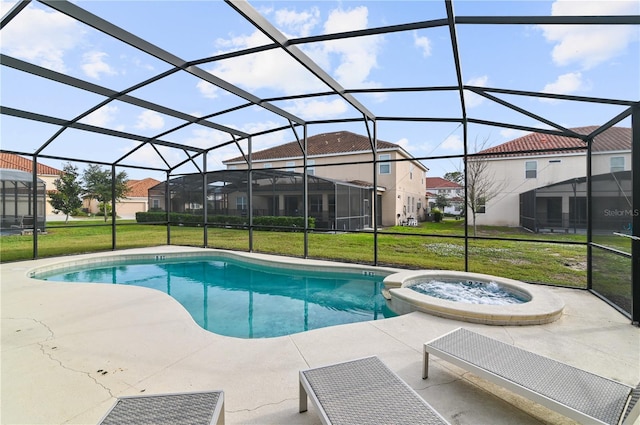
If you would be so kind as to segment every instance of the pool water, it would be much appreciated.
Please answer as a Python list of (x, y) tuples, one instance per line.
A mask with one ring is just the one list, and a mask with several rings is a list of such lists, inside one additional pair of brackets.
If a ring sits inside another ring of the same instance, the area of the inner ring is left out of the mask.
[(396, 316), (387, 306), (381, 292), (383, 276), (367, 276), (359, 274), (302, 271), (261, 266), (226, 258), (216, 259), (207, 259), (128, 263), (124, 262), (98, 268), (68, 270), (55, 274), (50, 273), (33, 276), (50, 281), (106, 283), (141, 286), (165, 292), (181, 303), (201, 327), (217, 334), (242, 338), (263, 338), (280, 336), (335, 325), (380, 319)]
[(432, 279), (428, 281), (417, 283), (408, 287), (411, 289), (427, 295), (446, 300), (474, 304), (506, 305), (507, 304), (522, 304), (531, 300), (527, 297), (509, 290), (495, 282), (489, 282), (442, 280)]

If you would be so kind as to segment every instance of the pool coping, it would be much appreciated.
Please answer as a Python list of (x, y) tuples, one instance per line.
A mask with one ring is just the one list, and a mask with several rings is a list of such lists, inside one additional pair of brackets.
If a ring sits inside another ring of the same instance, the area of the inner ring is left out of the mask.
[[(401, 272), (385, 277), (384, 282), (385, 287), (383, 293), (391, 309), (398, 314), (405, 314), (415, 311), (419, 311), (441, 317), (472, 323), (477, 323), (491, 325), (536, 325), (550, 323), (558, 319), (562, 316), (565, 304), (561, 298), (547, 290), (542, 286), (534, 285), (511, 279), (484, 274), (441, 270), (418, 270)], [(487, 282), (493, 281), (532, 298), (530, 301), (522, 304), (498, 305), (488, 305), (464, 303), (441, 299), (417, 292), (407, 287), (425, 278), (457, 278)]]
[(174, 252), (150, 253), (130, 253), (114, 252), (82, 255), (81, 258), (58, 257), (44, 264), (32, 267), (25, 271), (27, 277), (37, 279), (37, 274), (52, 272), (61, 272), (89, 265), (106, 266), (123, 261), (155, 261), (159, 262), (180, 259), (199, 259), (209, 257), (236, 259), (241, 259), (250, 263), (258, 265), (315, 272), (323, 272), (330, 268), (336, 272), (352, 273), (357, 270), (367, 276), (379, 276), (384, 277), (397, 273), (402, 270), (395, 268), (346, 263), (338, 263), (326, 260), (315, 260), (266, 254), (232, 251), (217, 249), (209, 249), (195, 248), (191, 250), (188, 249)]
[[(58, 257), (49, 259), (42, 264), (28, 269), (25, 273), (27, 277), (37, 279), (36, 274), (55, 271), (59, 272), (89, 265), (106, 266), (123, 261), (155, 261), (159, 262), (185, 258), (204, 258), (209, 257), (239, 259), (258, 265), (317, 272), (328, 271), (351, 273), (359, 271), (368, 276), (384, 276), (383, 294), (389, 308), (397, 314), (401, 315), (417, 311), (440, 317), (472, 323), (495, 325), (536, 325), (550, 323), (562, 317), (565, 301), (547, 291), (543, 287), (505, 278), (477, 273), (441, 270), (410, 270), (379, 266), (374, 266), (351, 263), (338, 263), (333, 261), (297, 258), (267, 254), (217, 249), (184, 248), (178, 251), (164, 251), (160, 253), (132, 252), (125, 253), (118, 251), (88, 254), (73, 258), (67, 257)], [(419, 293), (406, 287), (427, 276), (457, 277), (462, 274), (467, 278), (483, 281), (495, 280), (531, 297), (532, 301), (523, 304), (498, 306), (460, 303), (440, 299)]]

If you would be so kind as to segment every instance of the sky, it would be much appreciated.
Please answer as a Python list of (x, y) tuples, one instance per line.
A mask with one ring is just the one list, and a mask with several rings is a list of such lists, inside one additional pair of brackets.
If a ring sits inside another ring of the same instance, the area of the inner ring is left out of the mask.
[[(458, 25), (457, 34), (463, 82), (469, 85), (634, 101), (640, 100), (640, 26)], [(168, 63), (109, 37), (35, 1), (0, 31), (0, 50), (5, 55), (119, 92), (172, 68)], [(457, 85), (449, 31), (445, 26), (343, 40), (300, 44), (299, 48), (344, 88), (424, 87)], [(222, 1), (146, 1), (78, 1), (74, 4), (187, 61), (268, 44), (270, 40)], [(302, 37), (446, 18), (444, 1), (250, 1), (251, 5), (289, 39)], [(282, 51), (272, 51), (201, 64), (200, 68), (262, 99), (327, 91), (327, 87)], [(105, 97), (1, 66), (0, 71), (0, 97), (1, 105), (71, 121), (103, 101)], [(230, 134), (206, 127), (192, 125), (164, 134), (185, 121), (120, 101), (112, 101), (79, 122), (151, 138), (162, 134), (161, 140), (207, 148), (229, 141)], [(123, 157), (140, 143), (68, 128), (42, 149), (42, 154), (81, 159), (165, 168), (182, 162), (187, 155), (181, 150), (145, 145), (129, 156)], [(198, 117), (240, 106), (247, 101), (182, 71), (128, 94)], [(453, 1), (456, 16), (640, 15), (640, 1), (483, 1)], [(463, 128), (457, 123), (380, 121), (377, 125), (377, 138), (400, 145), (415, 157), (448, 156), (463, 153)], [(460, 118), (461, 112), (458, 92), (353, 94), (355, 98), (377, 117), (411, 117)], [(536, 99), (524, 96), (498, 95), (502, 99), (568, 128), (603, 124), (623, 111), (623, 107), (579, 102)], [(0, 115), (0, 141), (2, 149), (31, 153), (41, 148), (58, 132), (56, 126)], [(363, 117), (358, 111), (338, 96), (272, 102), (275, 106), (307, 121)], [(256, 106), (218, 115), (210, 121), (248, 134), (288, 125), (288, 120)], [(540, 128), (550, 126), (474, 94), (464, 93), (468, 117)], [(499, 127), (469, 124), (470, 151), (503, 143), (527, 133)], [(363, 122), (309, 125), (308, 135), (343, 130), (365, 135), (368, 129)], [(290, 129), (252, 138), (253, 151), (296, 140)], [(224, 169), (223, 161), (241, 154), (235, 144), (213, 151), (207, 158), (208, 170)], [(424, 160), (432, 178), (461, 168), (459, 159)], [(166, 178), (166, 173), (126, 168), (130, 178)], [(62, 169), (63, 160), (41, 159), (43, 163)], [(0, 4), (2, 16), (14, 5), (3, 0)], [(194, 172), (194, 164), (185, 164), (175, 172)], [(619, 125), (631, 126), (629, 118)]]

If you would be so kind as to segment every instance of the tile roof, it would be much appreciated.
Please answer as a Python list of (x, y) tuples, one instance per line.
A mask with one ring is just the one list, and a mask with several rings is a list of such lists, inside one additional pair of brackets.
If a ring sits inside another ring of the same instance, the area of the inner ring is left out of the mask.
[(460, 189), (463, 187), (459, 184), (440, 177), (426, 177), (425, 187), (433, 189), (442, 188)]
[(159, 184), (161, 182), (152, 178), (147, 178), (140, 180), (128, 180), (127, 183), (129, 190), (127, 197), (147, 197), (149, 189)]
[[(496, 146), (481, 151), (478, 153), (485, 153), (498, 154), (497, 157), (529, 156), (542, 154), (547, 155), (555, 153), (573, 153), (586, 152), (585, 147), (585, 143), (581, 140), (569, 137), (560, 136), (541, 133), (531, 133), (524, 136)], [(632, 132), (630, 127), (612, 127), (594, 138), (593, 152), (622, 151), (631, 149)], [(596, 126), (587, 126), (585, 127), (572, 128), (571, 130), (579, 134), (587, 135), (599, 128)], [(569, 149), (561, 151), (552, 151), (540, 153), (533, 152), (525, 153), (506, 153), (508, 152), (546, 150), (549, 149)]]
[[(0, 168), (19, 170), (32, 173), (33, 161), (24, 157), (14, 154), (0, 152)], [(62, 171), (38, 162), (37, 167), (37, 175), (52, 175), (59, 176), (62, 172)]]
[[(339, 132), (324, 133), (308, 137), (307, 142), (308, 156), (333, 155), (366, 151), (370, 151), (371, 145), (368, 137), (345, 131), (337, 131)], [(303, 156), (297, 140), (260, 151), (253, 152), (252, 156), (253, 160), (262, 160), (292, 158), (299, 158)], [(400, 149), (399, 145), (384, 141), (378, 139), (377, 144), (377, 150), (392, 149)], [(223, 163), (228, 163), (243, 160), (242, 155), (234, 158), (223, 161)]]

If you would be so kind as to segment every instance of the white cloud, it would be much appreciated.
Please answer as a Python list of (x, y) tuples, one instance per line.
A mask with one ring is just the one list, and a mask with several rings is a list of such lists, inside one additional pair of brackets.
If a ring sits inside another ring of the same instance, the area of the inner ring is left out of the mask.
[(443, 149), (451, 151), (456, 151), (461, 152), (464, 148), (464, 144), (459, 135), (450, 135), (445, 139), (441, 145)]
[(504, 139), (508, 140), (512, 140), (523, 136), (529, 132), (527, 132), (522, 130), (510, 129), (503, 129), (499, 131), (499, 133)]
[[(81, 44), (85, 33), (80, 24), (60, 13), (54, 12), (48, 12), (31, 5), (29, 5), (2, 30), (2, 37), (0, 37), (0, 45), (4, 53), (11, 56), (32, 62), (43, 67), (60, 72), (64, 72), (68, 69), (64, 61), (65, 53)], [(11, 4), (6, 2), (2, 2), (2, 10), (3, 14), (8, 10)]]
[(137, 117), (137, 122), (135, 127), (139, 129), (147, 129), (158, 130), (163, 128), (165, 124), (164, 119), (157, 111), (146, 110)]
[[(112, 122), (113, 122), (119, 110), (117, 106), (106, 105), (97, 110), (80, 120), (81, 124), (82, 123), (99, 127), (106, 127)], [(123, 126), (117, 129), (122, 130)]]
[[(553, 43), (552, 58), (557, 65), (562, 66), (573, 64), (578, 64), (584, 69), (588, 69), (598, 65), (623, 53), (633, 41), (637, 41), (638, 35), (637, 29), (632, 26), (615, 25), (611, 26), (581, 25), (540, 25), (546, 40)], [(638, 4), (636, 0), (628, 1), (591, 1), (557, 0), (552, 4), (552, 16), (570, 15), (587, 16), (630, 15), (638, 13)]]
[[(162, 157), (170, 164), (174, 165), (186, 159), (186, 155), (183, 151), (159, 145), (155, 146), (162, 156), (161, 158), (155, 150), (148, 144), (127, 156), (126, 163), (129, 164), (136, 164), (163, 169), (167, 167)], [(138, 145), (136, 143), (121, 149), (122, 154), (127, 154)]]
[(339, 116), (347, 111), (347, 103), (341, 99), (336, 99), (328, 101), (323, 101), (315, 99), (310, 100), (306, 99), (301, 99), (290, 102), (284, 109), (293, 114), (307, 120), (322, 118), (329, 118)]
[[(465, 106), (468, 108), (472, 108), (482, 104), (485, 98), (474, 93), (469, 91), (464, 91)], [(481, 87), (486, 87), (488, 80), (488, 76), (484, 76), (476, 77), (471, 79), (467, 81), (467, 85)]]
[(402, 138), (397, 141), (396, 140), (396, 144), (402, 147), (403, 149), (408, 150), (408, 149), (411, 145), (408, 139), (406, 138)]
[[(381, 36), (369, 36), (322, 43), (325, 53), (338, 55), (340, 64), (334, 69), (334, 74), (339, 83), (347, 87), (372, 87), (373, 83), (367, 80), (372, 69), (377, 66), (377, 58), (382, 40)], [(361, 6), (348, 10), (336, 9), (331, 12), (324, 26), (325, 33), (341, 32), (368, 28), (368, 8)]]
[(88, 52), (83, 55), (83, 62), (82, 69), (86, 75), (92, 78), (96, 79), (100, 79), (101, 74), (110, 75), (115, 75), (118, 73), (108, 64), (103, 60), (108, 57), (108, 54), (104, 52), (92, 51), (93, 52)]
[(315, 6), (310, 9), (299, 13), (295, 11), (287, 9), (280, 9), (275, 12), (275, 21), (277, 25), (281, 27), (281, 31), (292, 34), (296, 37), (304, 37), (309, 35), (314, 27), (319, 23), (320, 13), (319, 9)]
[[(581, 91), (588, 90), (588, 85), (583, 80), (583, 75), (579, 72), (573, 72), (558, 76), (558, 78), (553, 82), (546, 85), (542, 90), (543, 93), (564, 94), (572, 94)], [(552, 99), (540, 98), (540, 101), (547, 102), (555, 102), (558, 100)]]
[(286, 53), (279, 50), (274, 50), (230, 59), (222, 61), (208, 71), (214, 75), (233, 84), (255, 92), (261, 89), (272, 89), (285, 95), (316, 90), (323, 90), (327, 87), (317, 82), (310, 73), (296, 62)]
[(425, 36), (418, 36), (416, 31), (413, 34), (414, 40), (414, 44), (417, 48), (421, 50), (424, 57), (427, 57), (431, 55), (431, 42), (429, 38)]
[(197, 83), (196, 87), (203, 97), (210, 99), (214, 99), (218, 97), (219, 88), (216, 86), (206, 81), (201, 80)]
[[(275, 92), (264, 95), (288, 95), (326, 91), (327, 87), (287, 54), (278, 49), (221, 61), (207, 71), (220, 78), (254, 93), (260, 90), (271, 90)], [(342, 85), (349, 88), (376, 87), (380, 84), (370, 80), (371, 70), (377, 66), (377, 57), (383, 37), (379, 36), (369, 36), (351, 40), (329, 41), (300, 49), (330, 74)], [(320, 13), (316, 6), (305, 10), (300, 12), (287, 9), (270, 10), (282, 31), (291, 32), (298, 36), (308, 35), (314, 27), (320, 25)], [(324, 33), (341, 32), (367, 28), (368, 20), (368, 10), (365, 6), (349, 9), (333, 9), (322, 25)], [(290, 110), (300, 110), (304, 105), (306, 114), (319, 118), (327, 115), (317, 115), (323, 112), (333, 116), (347, 110), (340, 101), (323, 102), (317, 101), (295, 102), (290, 106)], [(270, 41), (259, 31), (255, 31), (251, 34), (216, 40), (216, 46), (220, 49), (226, 50), (246, 48), (265, 44)], [(204, 83), (200, 83), (198, 87), (204, 96), (212, 97), (216, 94)]]

